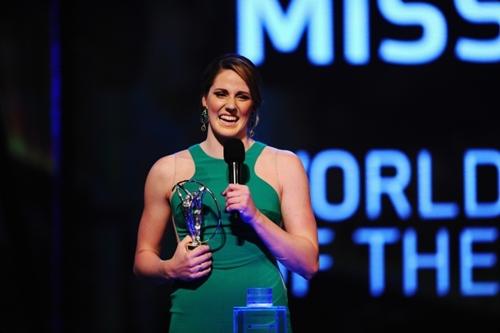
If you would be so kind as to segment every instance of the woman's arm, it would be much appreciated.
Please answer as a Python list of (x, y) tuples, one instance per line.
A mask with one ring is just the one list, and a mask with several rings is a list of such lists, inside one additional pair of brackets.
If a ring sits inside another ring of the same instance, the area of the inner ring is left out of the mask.
[(276, 258), (290, 270), (299, 274), (309, 280), (317, 271), (319, 267), (318, 258), (318, 246), (316, 222), (311, 207), (308, 181), (305, 171), (298, 157), (290, 152), (280, 151), (277, 156), (277, 168), (279, 175), (279, 181), (281, 185), (281, 208), (285, 230), (281, 228), (259, 211), (255, 206), (247, 185), (230, 184), (225, 192), (226, 198), (226, 209), (231, 210), (238, 210), (243, 220), (250, 224)]
[(171, 210), (169, 200), (169, 195), (173, 182), (173, 170), (174, 156), (167, 156), (156, 162), (151, 169), (146, 180), (144, 195), (144, 206), (139, 226), (134, 264), (134, 271), (136, 275), (163, 278), (169, 280), (175, 279), (188, 280), (196, 279), (208, 274), (211, 269), (211, 253), (208, 246), (201, 246), (194, 250), (188, 251), (186, 246), (191, 237), (184, 238), (178, 245), (172, 258), (165, 260), (160, 258), (161, 245), (163, 237), (171, 216)]

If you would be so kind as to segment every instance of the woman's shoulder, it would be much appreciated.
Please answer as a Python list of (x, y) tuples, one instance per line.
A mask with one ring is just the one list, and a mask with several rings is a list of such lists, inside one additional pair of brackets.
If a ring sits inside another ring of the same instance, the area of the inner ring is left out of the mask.
[(305, 173), (304, 167), (300, 159), (297, 154), (289, 150), (277, 148), (272, 146), (266, 145), (262, 153), (261, 165), (259, 166), (259, 170), (275, 170), (278, 181), (280, 182), (286, 179), (292, 179), (297, 176)]
[(179, 161), (190, 159), (190, 154), (188, 149), (183, 149), (185, 150), (178, 151), (171, 154), (165, 155), (157, 159), (153, 164), (151, 169), (162, 169), (171, 167), (175, 163)]
[(285, 163), (290, 162), (288, 163), (300, 162), (298, 155), (293, 152), (289, 150), (277, 148), (269, 145), (265, 145), (264, 153), (268, 154), (270, 156), (274, 156), (277, 160), (279, 162)]
[(189, 149), (184, 149), (161, 157), (156, 160), (153, 164), (150, 170), (150, 174), (163, 175), (161, 176), (171, 177), (175, 172), (177, 168), (181, 169), (192, 162), (191, 154), (189, 153)]

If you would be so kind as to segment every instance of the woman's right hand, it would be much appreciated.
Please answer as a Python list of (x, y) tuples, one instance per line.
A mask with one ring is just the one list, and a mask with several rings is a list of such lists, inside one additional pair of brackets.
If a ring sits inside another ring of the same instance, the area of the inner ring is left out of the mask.
[(170, 261), (172, 269), (171, 276), (178, 280), (189, 281), (195, 280), (208, 275), (210, 273), (212, 265), (212, 254), (208, 245), (201, 245), (194, 249), (188, 251), (187, 244), (192, 241), (191, 236), (186, 236), (177, 246), (175, 252)]

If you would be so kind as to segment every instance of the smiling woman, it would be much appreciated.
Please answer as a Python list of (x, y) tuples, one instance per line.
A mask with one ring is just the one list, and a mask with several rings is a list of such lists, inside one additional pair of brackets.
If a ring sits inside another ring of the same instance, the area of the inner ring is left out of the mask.
[(253, 112), (253, 103), (250, 92), (244, 80), (235, 72), (231, 70), (223, 70), (217, 76), (207, 95), (202, 97), (202, 103), (205, 109), (207, 109), (209, 125), (208, 130), (208, 135), (221, 136), (227, 137), (232, 136), (242, 139), (246, 137), (249, 118), (250, 118)]
[[(234, 54), (220, 56), (208, 66), (202, 91), (202, 129), (208, 133), (204, 141), (174, 154), (161, 158), (153, 165), (146, 180), (144, 208), (139, 227), (134, 268), (136, 274), (157, 277), (173, 281), (170, 332), (232, 332), (233, 307), (246, 305), (246, 289), (258, 287), (272, 288), (273, 305), (288, 306), (287, 292), (277, 262), (308, 279), (318, 271), (318, 247), (316, 222), (311, 208), (307, 176), (299, 159), (295, 154), (268, 146), (252, 139), (252, 133), (258, 121), (257, 112), (261, 102), (258, 74), (254, 65), (247, 58)], [(228, 167), (224, 160), (224, 144), (228, 139), (241, 141), (246, 152), (241, 183), (228, 183)], [(163, 235), (171, 218), (178, 242), (172, 258), (164, 259), (159, 256)], [(201, 230), (201, 244), (192, 250), (192, 237), (189, 233), (193, 219)], [(195, 185), (190, 189), (184, 188), (182, 193), (176, 192), (179, 183)], [(218, 202), (224, 203), (225, 212), (219, 213)], [(202, 197), (206, 191), (213, 195), (211, 200)], [(291, 316), (287, 313), (289, 329), (291, 333)]]
[[(238, 105), (246, 109), (250, 107), (251, 111), (246, 123), (249, 136), (252, 137), (259, 120), (258, 111), (262, 102), (260, 88), (261, 79), (259, 73), (251, 62), (242, 56), (235, 55), (228, 57), (221, 57), (217, 58), (207, 67), (204, 78), (202, 88), (202, 104), (204, 108), (204, 112), (208, 112), (207, 101), (212, 93), (221, 100), (222, 106), (231, 97), (230, 93), (233, 93), (234, 102), (239, 102)], [(235, 105), (227, 105), (227, 115), (231, 115), (231, 106), (234, 110)], [(228, 87), (235, 91), (228, 91)]]

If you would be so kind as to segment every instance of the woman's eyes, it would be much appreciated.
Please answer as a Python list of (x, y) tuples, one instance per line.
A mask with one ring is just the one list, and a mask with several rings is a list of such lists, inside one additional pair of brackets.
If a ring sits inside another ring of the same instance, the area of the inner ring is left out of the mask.
[(251, 98), (247, 95), (238, 95), (237, 98), (239, 98), (241, 100), (248, 100)]
[[(237, 97), (236, 98), (243, 101), (250, 100), (250, 96), (246, 94), (239, 94), (235, 96)], [(218, 91), (214, 92), (214, 95), (220, 98), (228, 96), (228, 93), (226, 92), (221, 91)]]

